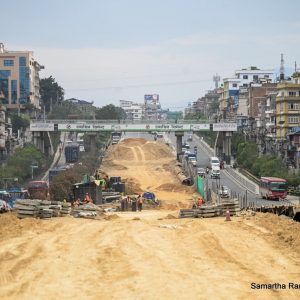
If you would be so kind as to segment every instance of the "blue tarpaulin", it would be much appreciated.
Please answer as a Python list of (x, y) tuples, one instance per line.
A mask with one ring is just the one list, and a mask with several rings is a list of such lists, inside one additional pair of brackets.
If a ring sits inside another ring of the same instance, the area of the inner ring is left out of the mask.
[(150, 192), (144, 192), (143, 197), (146, 199), (155, 200), (156, 197), (154, 193)]

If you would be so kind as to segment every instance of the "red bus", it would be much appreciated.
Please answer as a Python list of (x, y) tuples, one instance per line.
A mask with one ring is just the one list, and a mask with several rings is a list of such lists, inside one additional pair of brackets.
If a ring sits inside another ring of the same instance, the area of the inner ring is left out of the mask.
[(30, 181), (27, 187), (28, 193), (31, 199), (39, 199), (43, 200), (47, 199), (47, 197), (49, 193), (49, 189), (48, 182), (46, 181)]
[(262, 198), (265, 199), (275, 199), (273, 200), (285, 199), (287, 195), (287, 182), (285, 179), (274, 177), (261, 177), (260, 182), (259, 188), (259, 192)]

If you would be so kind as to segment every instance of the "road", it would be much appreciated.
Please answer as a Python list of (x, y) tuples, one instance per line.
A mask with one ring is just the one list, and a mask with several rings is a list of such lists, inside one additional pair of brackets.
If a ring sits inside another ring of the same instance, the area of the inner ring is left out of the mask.
[[(220, 179), (212, 179), (208, 176), (207, 178), (208, 182), (208, 187), (212, 188), (212, 182), (215, 181), (215, 183), (220, 185), (227, 186), (233, 194), (238, 196), (241, 199), (247, 199), (248, 206), (251, 202), (254, 206), (259, 206), (263, 205), (267, 206), (276, 205), (285, 205), (291, 203), (288, 201), (278, 201), (266, 200), (259, 198), (259, 196), (251, 191), (252, 190), (247, 190), (243, 183), (239, 181), (234, 178), (225, 170), (221, 170), (221, 174)], [(188, 142), (190, 146), (191, 152), (193, 152), (194, 146), (197, 146), (197, 162), (199, 167), (207, 168), (205, 167), (209, 165), (209, 158), (211, 155), (203, 145), (200, 138), (193, 134), (193, 140)], [(171, 141), (172, 145), (176, 148), (176, 138), (174, 133), (165, 133), (165, 137), (167, 141)], [(191, 134), (185, 133), (183, 141), (187, 142), (188, 137)], [(230, 168), (230, 166), (227, 167)]]

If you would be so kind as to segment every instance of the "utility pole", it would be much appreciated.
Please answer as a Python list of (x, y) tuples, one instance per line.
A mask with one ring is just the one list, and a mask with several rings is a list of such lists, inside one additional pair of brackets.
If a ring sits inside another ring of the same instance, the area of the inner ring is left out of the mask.
[(284, 60), (282, 52), (281, 54), (281, 58), (280, 73), (280, 81), (283, 81), (285, 76), (284, 75)]

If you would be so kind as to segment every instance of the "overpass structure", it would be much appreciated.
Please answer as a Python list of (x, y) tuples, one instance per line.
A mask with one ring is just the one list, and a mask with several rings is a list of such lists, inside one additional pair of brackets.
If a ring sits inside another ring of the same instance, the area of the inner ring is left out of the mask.
[[(117, 131), (126, 132), (174, 132), (177, 139), (177, 154), (181, 153), (182, 145), (182, 137), (185, 132), (217, 131), (223, 133), (223, 153), (230, 158), (231, 154), (231, 138), (232, 132), (237, 131), (237, 123), (210, 123), (209, 121), (181, 120), (141, 120), (137, 121), (127, 120), (31, 120), (30, 129), (33, 135), (33, 143), (43, 151), (44, 140), (46, 132), (85, 132), (90, 133), (91, 137), (98, 132), (113, 132)], [(91, 144), (94, 144), (91, 138)]]

